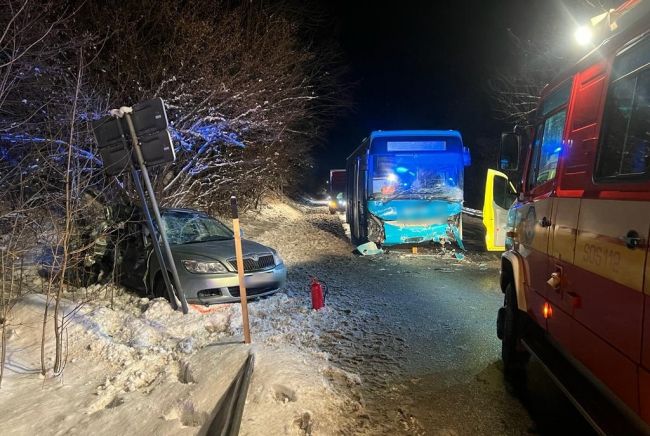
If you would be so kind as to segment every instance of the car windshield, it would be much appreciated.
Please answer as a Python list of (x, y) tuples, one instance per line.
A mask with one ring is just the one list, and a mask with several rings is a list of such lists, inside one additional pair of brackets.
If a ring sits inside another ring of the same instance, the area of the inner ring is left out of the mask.
[(166, 234), (170, 244), (178, 245), (209, 241), (229, 240), (233, 239), (233, 235), (232, 231), (219, 221), (202, 213), (187, 211), (165, 211), (162, 216), (165, 228)]
[(463, 173), (462, 166), (454, 155), (439, 153), (441, 154), (403, 154), (375, 155), (372, 176), (371, 198), (375, 199), (388, 200), (394, 198), (410, 198), (443, 199), (451, 201), (463, 201)]

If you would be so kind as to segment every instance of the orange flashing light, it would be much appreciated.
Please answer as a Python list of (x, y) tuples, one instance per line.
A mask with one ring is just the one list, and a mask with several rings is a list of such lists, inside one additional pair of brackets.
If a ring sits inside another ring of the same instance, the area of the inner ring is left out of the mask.
[(551, 305), (547, 302), (545, 302), (542, 309), (542, 313), (545, 320), (546, 319), (551, 318), (553, 314), (553, 310)]

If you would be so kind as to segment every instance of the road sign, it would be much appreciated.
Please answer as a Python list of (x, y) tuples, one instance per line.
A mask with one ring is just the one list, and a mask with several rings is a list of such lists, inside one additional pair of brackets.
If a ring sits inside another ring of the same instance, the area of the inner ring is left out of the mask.
[[(157, 98), (139, 103), (133, 106), (131, 117), (135, 131), (140, 143), (143, 157), (146, 165), (150, 167), (172, 162), (176, 159), (172, 140), (167, 129), (168, 121), (163, 100)], [(118, 175), (128, 168), (128, 162), (130, 158), (137, 165), (136, 157), (132, 155), (132, 150), (123, 146), (132, 142), (129, 127), (124, 117), (107, 116), (92, 122), (93, 128), (106, 173), (110, 176)]]
[[(177, 271), (155, 195), (148, 173), (147, 167), (175, 161), (175, 157), (173, 144), (167, 128), (168, 123), (163, 100), (158, 98), (140, 103), (132, 107), (124, 107), (111, 111), (111, 115), (93, 122), (93, 128), (100, 153), (103, 159), (105, 172), (110, 176), (117, 175), (130, 168), (134, 183), (140, 197), (149, 230), (152, 235), (156, 235), (153, 246), (169, 296), (172, 307), (177, 308), (176, 295), (179, 299), (184, 314), (188, 314), (188, 306)], [(140, 182), (141, 176), (148, 194), (148, 199)], [(158, 226), (154, 226), (150, 209)], [(170, 273), (174, 283), (169, 278)]]

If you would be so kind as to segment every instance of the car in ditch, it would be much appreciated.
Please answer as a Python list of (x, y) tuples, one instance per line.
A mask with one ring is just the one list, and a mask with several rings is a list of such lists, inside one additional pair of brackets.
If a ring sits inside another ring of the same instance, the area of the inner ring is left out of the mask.
[[(240, 301), (240, 290), (236, 266), (234, 232), (216, 218), (198, 210), (175, 208), (161, 210), (161, 215), (182, 288), (189, 303), (205, 305)], [(155, 297), (166, 297), (167, 293), (158, 260), (154, 253), (151, 237), (144, 221), (136, 209), (124, 223), (116, 241), (118, 282), (130, 288), (139, 290)], [(242, 239), (247, 298), (270, 295), (283, 287), (286, 280), (286, 268), (282, 259), (274, 249), (250, 240)]]

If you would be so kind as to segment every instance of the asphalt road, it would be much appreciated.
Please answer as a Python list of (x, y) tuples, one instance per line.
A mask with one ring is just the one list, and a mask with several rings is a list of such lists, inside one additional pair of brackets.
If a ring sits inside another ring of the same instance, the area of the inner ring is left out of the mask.
[[(361, 374), (363, 381), (358, 388), (365, 403), (367, 422), (359, 424), (359, 432), (371, 434), (418, 434), (449, 435), (592, 434), (591, 428), (555, 385), (537, 361), (530, 361), (527, 380), (515, 386), (504, 380), (500, 358), (500, 343), (495, 334), (495, 318), (503, 298), (498, 285), (499, 254), (484, 253), (480, 243), (482, 232), (479, 219), (467, 218), (464, 226), (468, 249), (463, 260), (458, 260), (452, 251), (443, 252), (439, 247), (420, 251), (414, 256), (408, 249), (398, 249), (381, 256), (328, 259), (332, 297), (338, 307), (346, 307), (350, 314), (362, 313), (368, 321), (360, 333), (351, 338), (322, 335), (322, 347), (332, 354), (332, 360), (345, 369)], [(328, 215), (314, 215), (312, 220), (322, 220), (322, 227), (344, 236)]]

